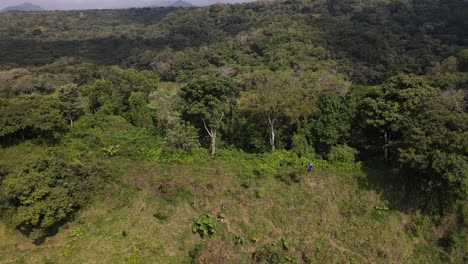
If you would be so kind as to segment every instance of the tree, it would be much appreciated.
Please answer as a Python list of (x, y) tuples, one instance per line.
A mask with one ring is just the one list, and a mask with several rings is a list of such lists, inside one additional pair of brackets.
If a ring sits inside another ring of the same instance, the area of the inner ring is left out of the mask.
[(181, 114), (179, 111), (180, 105), (182, 105), (181, 99), (179, 96), (179, 89), (176, 87), (165, 88), (167, 87), (161, 87), (161, 88), (149, 94), (150, 109), (152, 109), (154, 118), (155, 118), (157, 131), (163, 134), (167, 129), (172, 127), (173, 125), (180, 124)]
[(236, 93), (234, 83), (231, 79), (226, 78), (204, 77), (187, 84), (187, 85), (182, 88), (181, 97), (185, 103), (185, 113), (190, 117), (195, 119), (199, 124), (200, 120), (204, 129), (205, 129), (211, 140), (210, 147), (210, 154), (213, 155), (216, 153), (216, 144), (217, 134), (223, 123), (225, 117), (233, 108), (236, 103)]
[(270, 71), (262, 71), (255, 74), (251, 79), (254, 84), (254, 89), (242, 93), (240, 101), (241, 107), (245, 110), (257, 112), (265, 116), (268, 122), (269, 132), (269, 143), (273, 152), (276, 148), (276, 134), (275, 130), (278, 118), (282, 115), (291, 119), (296, 119), (302, 116), (308, 115), (311, 111), (309, 96), (306, 90), (302, 88), (298, 82), (290, 72), (274, 73)]
[(14, 98), (7, 100), (0, 100), (0, 137), (3, 137), (3, 143), (6, 143), (8, 139), (12, 138), (17, 139), (22, 139), (39, 137), (43, 137), (50, 140), (54, 140), (59, 132), (63, 131), (66, 125), (61, 111), (60, 110), (60, 103), (55, 96), (34, 96), (27, 96)]
[(73, 127), (73, 121), (77, 119), (80, 114), (82, 114), (84, 108), (81, 99), (80, 101), (80, 96), (78, 88), (76, 84), (71, 83), (66, 85), (61, 86), (58, 90), (58, 96), (61, 103), (61, 109), (64, 115), (69, 122), (71, 127)]
[(189, 152), (193, 148), (198, 147), (199, 143), (197, 129), (188, 123), (179, 120), (179, 122), (173, 123), (171, 127), (167, 131), (166, 139), (166, 143), (170, 148), (184, 150), (182, 151)]
[(323, 154), (327, 154), (332, 146), (345, 143), (345, 142), (349, 136), (351, 125), (351, 115), (350, 111), (345, 103), (344, 98), (339, 96), (335, 93), (331, 92), (325, 92), (318, 100), (316, 106), (313, 123), (312, 132), (314, 136), (314, 140), (317, 145), (317, 149)]
[(397, 152), (398, 162), (408, 177), (406, 182), (414, 189), (418, 190), (425, 197), (423, 204), (427, 210), (436, 210), (440, 212), (450, 211), (458, 201), (466, 201), (468, 194), (468, 159), (466, 155), (468, 148), (468, 116), (464, 113), (450, 112), (450, 105), (444, 105), (434, 96), (422, 102), (424, 110), (411, 113), (405, 113), (398, 123), (398, 127), (401, 134), (401, 140)]
[(7, 173), (0, 186), (0, 192), (13, 212), (12, 222), (21, 232), (30, 236), (36, 243), (40, 243), (47, 236), (56, 232), (58, 226), (64, 223), (79, 207), (83, 205), (107, 176), (105, 167), (86, 157), (82, 162), (68, 160), (67, 156), (62, 153), (51, 153), (39, 158), (25, 165), (21, 165), (13, 171)]
[(140, 92), (131, 93), (129, 100), (129, 114), (128, 112), (130, 122), (135, 126), (140, 127), (145, 129), (149, 129), (153, 127), (153, 122), (151, 113), (151, 109), (149, 107), (146, 94)]
[(435, 93), (435, 89), (429, 86), (422, 77), (418, 77), (405, 75), (399, 75), (392, 78), (384, 85), (380, 95), (374, 98), (365, 98), (363, 108), (364, 113), (367, 117), (366, 124), (379, 129), (383, 141), (384, 159), (389, 160), (389, 149), (393, 144), (392, 142), (399, 133), (398, 122), (403, 116), (403, 114), (416, 113), (419, 111), (426, 111), (423, 104), (424, 100), (430, 100)]

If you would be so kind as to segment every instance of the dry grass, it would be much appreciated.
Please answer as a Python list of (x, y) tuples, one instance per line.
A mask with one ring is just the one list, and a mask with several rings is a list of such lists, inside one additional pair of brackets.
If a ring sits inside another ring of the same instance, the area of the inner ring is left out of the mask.
[[(202, 263), (250, 263), (252, 254), (265, 245), (283, 239), (292, 246), (284, 253), (302, 263), (307, 259), (312, 262), (366, 263), (413, 263), (416, 241), (405, 233), (406, 215), (394, 210), (378, 214), (374, 207), (383, 200), (376, 191), (360, 189), (357, 179), (363, 176), (362, 172), (314, 172), (306, 175), (302, 183), (287, 184), (269, 176), (255, 180), (249, 188), (241, 187), (242, 180), (235, 170), (215, 162), (207, 165), (167, 165), (118, 161), (121, 169), (127, 172), (121, 183), (79, 213), (74, 221), (62, 227), (58, 235), (50, 238), (40, 246), (35, 246), (17, 232), (0, 223), (0, 263), (190, 263), (189, 251), (199, 244), (205, 245), (197, 259)], [(225, 221), (219, 223), (219, 232), (212, 238), (202, 239), (191, 231), (192, 220), (204, 212), (225, 213)], [(79, 237), (70, 237), (71, 231), (80, 227), (84, 233)], [(161, 221), (153, 215), (157, 212), (167, 215), (167, 220)], [(244, 237), (246, 244), (236, 244), (236, 236)], [(262, 188), (261, 198), (256, 192)]]

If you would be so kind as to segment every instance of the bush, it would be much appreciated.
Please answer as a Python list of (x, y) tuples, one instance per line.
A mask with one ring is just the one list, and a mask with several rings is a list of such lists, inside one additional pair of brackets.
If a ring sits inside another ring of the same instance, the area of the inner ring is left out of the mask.
[(86, 202), (94, 190), (101, 185), (101, 181), (106, 174), (105, 170), (90, 159), (82, 162), (68, 160), (63, 153), (56, 153), (38, 159), (26, 165), (21, 167), (16, 171), (9, 173), (1, 184), (0, 189), (5, 197), (8, 207), (12, 209), (13, 213), (11, 221), (21, 232), (31, 237), (36, 243), (40, 243), (46, 236), (53, 234), (57, 231), (59, 225), (67, 221), (74, 212)]
[(291, 151), (299, 157), (308, 156), (313, 156), (315, 155), (314, 150), (309, 144), (306, 138), (303, 134), (295, 134), (292, 138), (292, 146)]
[(256, 263), (297, 263), (297, 260), (290, 256), (289, 256), (288, 252), (290, 248), (290, 244), (282, 239), (283, 240), (273, 242), (265, 245), (253, 254), (253, 262)]
[(357, 150), (346, 145), (340, 145), (336, 146), (333, 146), (330, 150), (329, 154), (328, 155), (328, 160), (332, 162), (353, 162), (355, 161), (355, 157), (358, 153), (358, 151)]
[(203, 244), (199, 244), (194, 247), (194, 248), (189, 251), (190, 263), (198, 263), (197, 260), (197, 259), (202, 253), (205, 247)]
[(64, 142), (67, 146), (84, 151), (102, 151), (107, 156), (123, 156), (135, 159), (141, 160), (160, 161), (162, 153), (162, 138), (159, 138), (146, 129), (138, 128), (134, 127), (122, 117), (118, 116), (105, 116), (100, 114), (84, 116), (77, 121), (69, 134), (65, 137)]
[(171, 127), (167, 131), (166, 139), (166, 143), (169, 148), (173, 149), (182, 150), (188, 152), (194, 148), (199, 147), (198, 133), (196, 128), (189, 124), (181, 121), (176, 123)]
[(203, 214), (196, 218), (195, 220), (192, 229), (193, 233), (198, 233), (202, 238), (208, 235), (210, 236), (216, 233), (217, 225), (217, 220), (210, 214)]

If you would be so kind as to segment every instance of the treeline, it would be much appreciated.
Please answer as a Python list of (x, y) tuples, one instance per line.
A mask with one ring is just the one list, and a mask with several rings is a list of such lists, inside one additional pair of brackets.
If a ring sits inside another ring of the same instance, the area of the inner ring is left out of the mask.
[[(1, 100), (0, 135), (5, 146), (22, 140), (39, 138), (53, 144), (58, 143), (65, 133), (74, 131), (74, 122), (82, 118), (89, 121), (94, 116), (121, 116), (132, 125), (165, 140), (169, 148), (189, 151), (200, 144), (211, 149), (212, 156), (216, 153), (216, 147), (233, 147), (249, 152), (264, 152), (279, 149), (289, 149), (299, 155), (317, 155), (326, 159), (345, 161), (381, 159), (411, 175), (407, 183), (419, 190), (438, 194), (427, 206), (443, 208), (466, 196), (467, 104), (465, 87), (468, 82), (467, 73), (460, 71), (464, 64), (464, 51), (456, 57), (451, 57), (434, 67), (430, 75), (420, 76), (400, 74), (377, 86), (356, 86), (346, 81), (342, 75), (323, 71), (300, 73), (289, 71), (256, 70), (233, 78), (209, 75), (197, 77), (185, 84), (161, 82), (155, 74), (149, 71), (125, 70), (115, 67), (102, 67), (91, 64), (66, 64), (61, 67), (63, 76), (67, 76), (69, 83), (60, 84), (55, 88), (45, 89), (41, 86), (24, 90), (14, 89), (16, 83), (25, 79), (34, 80), (34, 73), (24, 70), (11, 70), (2, 74), (11, 75), (3, 92), (6, 96)], [(27, 78), (17, 75), (18, 71), (32, 76)]]

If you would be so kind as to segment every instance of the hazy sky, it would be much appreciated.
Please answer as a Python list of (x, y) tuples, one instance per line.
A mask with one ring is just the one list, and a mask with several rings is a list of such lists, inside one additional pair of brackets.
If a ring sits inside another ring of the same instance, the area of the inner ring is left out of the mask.
[[(40, 6), (45, 9), (51, 10), (60, 9), (77, 9), (110, 8), (140, 7), (145, 6), (155, 6), (161, 4), (165, 4), (174, 2), (177, 0), (0, 0), (0, 9), (1, 9), (7, 6), (16, 5), (26, 2), (32, 3)], [(250, 0), (184, 0), (190, 2), (195, 5), (203, 5), (210, 4), (218, 2), (246, 2)]]

